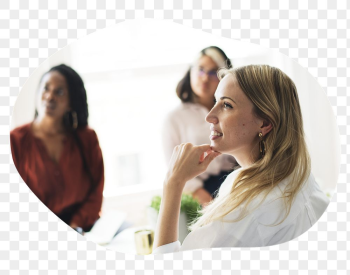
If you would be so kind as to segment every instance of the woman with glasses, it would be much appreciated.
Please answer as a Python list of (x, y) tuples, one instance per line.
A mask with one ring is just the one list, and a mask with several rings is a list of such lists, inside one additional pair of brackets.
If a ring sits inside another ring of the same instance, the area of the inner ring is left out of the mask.
[[(165, 120), (162, 136), (164, 150), (167, 163), (169, 162), (174, 147), (182, 143), (190, 142), (194, 144), (206, 144), (211, 131), (204, 118), (214, 105), (214, 94), (219, 83), (216, 71), (220, 68), (231, 68), (231, 62), (224, 52), (219, 47), (211, 46), (202, 50), (196, 59), (178, 84), (176, 90), (177, 96), (181, 99), (181, 104), (175, 109), (169, 113)], [(191, 193), (203, 205), (209, 203), (216, 194), (216, 192), (225, 178), (225, 176), (231, 172), (236, 163), (233, 157), (227, 156), (220, 156), (213, 161), (209, 166), (206, 172), (187, 182), (184, 189), (184, 193)]]

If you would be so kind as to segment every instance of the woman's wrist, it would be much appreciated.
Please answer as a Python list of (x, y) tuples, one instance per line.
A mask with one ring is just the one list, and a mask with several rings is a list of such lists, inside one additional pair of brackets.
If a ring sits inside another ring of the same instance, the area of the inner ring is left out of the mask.
[(178, 178), (180, 177), (173, 177), (166, 179), (164, 182), (164, 190), (169, 190), (171, 193), (176, 192), (174, 193), (179, 193), (181, 194), (183, 190), (186, 183), (187, 182), (183, 179)]

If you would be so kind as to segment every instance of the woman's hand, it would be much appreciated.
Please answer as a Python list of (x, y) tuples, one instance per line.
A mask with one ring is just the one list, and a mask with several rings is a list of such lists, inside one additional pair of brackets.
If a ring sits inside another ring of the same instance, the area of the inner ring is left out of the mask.
[(182, 191), (186, 182), (204, 172), (213, 159), (221, 153), (212, 151), (210, 145), (205, 145), (195, 146), (189, 143), (185, 143), (175, 147), (170, 161), (169, 168), (164, 184), (163, 195), (158, 218), (156, 232), (154, 242), (154, 248), (170, 243), (175, 242), (178, 238), (178, 226), (180, 211), (181, 197)]
[(169, 168), (166, 178), (165, 182), (165, 186), (173, 183), (177, 185), (182, 190), (186, 182), (204, 172), (213, 159), (221, 153), (216, 152), (211, 149), (210, 145), (204, 144), (206, 145), (195, 146), (190, 143), (185, 143), (175, 147), (170, 161)]

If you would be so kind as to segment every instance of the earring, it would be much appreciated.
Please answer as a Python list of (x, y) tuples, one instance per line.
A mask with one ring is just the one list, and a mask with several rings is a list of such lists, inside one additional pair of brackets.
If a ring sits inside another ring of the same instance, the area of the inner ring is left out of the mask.
[(260, 141), (259, 144), (259, 149), (261, 157), (263, 157), (265, 155), (266, 149), (266, 145), (264, 140), (263, 139), (263, 135), (261, 131), (259, 134)]
[(185, 92), (182, 94), (182, 98), (186, 100), (187, 99), (189, 95), (188, 92)]
[(73, 129), (77, 129), (78, 125), (78, 121), (77, 114), (75, 111), (71, 111), (73, 122), (73, 126), (72, 124)]

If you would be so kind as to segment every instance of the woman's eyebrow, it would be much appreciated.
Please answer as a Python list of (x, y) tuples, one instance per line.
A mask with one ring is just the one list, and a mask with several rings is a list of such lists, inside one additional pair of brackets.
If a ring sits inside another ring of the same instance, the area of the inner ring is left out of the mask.
[(224, 96), (225, 97), (221, 97), (220, 100), (227, 99), (228, 99), (232, 101), (237, 105), (237, 104), (232, 98)]
[[(206, 70), (209, 71), (216, 71), (219, 69), (217, 67), (213, 67), (213, 68)], [(199, 65), (198, 67), (201, 69), (205, 69), (204, 66)]]

